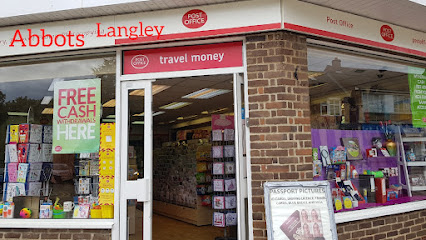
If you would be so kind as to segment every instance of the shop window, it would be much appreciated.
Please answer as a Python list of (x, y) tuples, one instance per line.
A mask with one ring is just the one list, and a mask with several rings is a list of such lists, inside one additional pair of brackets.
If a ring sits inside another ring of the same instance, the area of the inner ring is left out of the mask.
[[(100, 170), (105, 164), (99, 160), (99, 142), (94, 144), (96, 151), (80, 151), (78, 147), (68, 154), (56, 154), (52, 144), (52, 134), (55, 124), (53, 115), (57, 113), (59, 109), (55, 105), (59, 98), (54, 98), (54, 90), (66, 83), (70, 85), (75, 85), (69, 95), (71, 102), (66, 103), (65, 98), (66, 93), (62, 93), (64, 105), (69, 106), (75, 104), (93, 101), (98, 97), (101, 110), (93, 113), (101, 121), (93, 124), (93, 128), (99, 128), (94, 135), (99, 134), (105, 123), (115, 123), (115, 106), (104, 104), (115, 99), (115, 59), (114, 55), (80, 57), (76, 59), (54, 59), (50, 61), (43, 61), (0, 66), (0, 138), (6, 141), (0, 145), (0, 153), (2, 161), (0, 165), (2, 198), (0, 209), (3, 218), (113, 218), (112, 202), (105, 203), (106, 192), (108, 199), (113, 200), (114, 187), (109, 185), (105, 186), (105, 171)], [(77, 81), (85, 83), (91, 79), (100, 79), (100, 89), (97, 95), (79, 87)], [(83, 111), (89, 115), (90, 105), (75, 109), (76, 118), (72, 121), (83, 121)], [(75, 133), (69, 132), (69, 140), (73, 136), (77, 138), (94, 133), (84, 132), (86, 128), (76, 125)], [(114, 174), (114, 166), (112, 162), (109, 174)], [(61, 144), (65, 148), (70, 142), (66, 140)], [(71, 109), (68, 114), (73, 114)]]
[(424, 66), (413, 66), (396, 62), (318, 49), (310, 48), (308, 52), (308, 62), (314, 174), (314, 180), (326, 180), (330, 182), (336, 212), (362, 209), (426, 199), (426, 123), (426, 71)]

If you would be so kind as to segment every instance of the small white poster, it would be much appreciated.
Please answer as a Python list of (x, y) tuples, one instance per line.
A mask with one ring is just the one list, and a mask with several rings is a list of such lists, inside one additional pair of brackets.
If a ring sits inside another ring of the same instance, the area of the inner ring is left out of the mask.
[(331, 194), (329, 184), (325, 181), (317, 181), (313, 182), (269, 182), (265, 184), (266, 217), (268, 230), (268, 239), (273, 240), (323, 240), (330, 239), (337, 240), (337, 236), (336, 227), (334, 219), (334, 213), (331, 201)]

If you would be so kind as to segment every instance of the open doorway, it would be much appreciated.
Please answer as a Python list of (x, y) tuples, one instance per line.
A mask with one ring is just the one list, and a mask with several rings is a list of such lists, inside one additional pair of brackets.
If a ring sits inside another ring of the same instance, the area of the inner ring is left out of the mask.
[[(158, 240), (175, 239), (195, 240), (226, 239), (237, 239), (237, 205), (238, 201), (237, 186), (237, 161), (235, 145), (234, 100), (233, 81), (235, 76), (231, 74), (175, 78), (156, 80), (152, 85), (153, 149), (153, 212), (152, 239)], [(129, 92), (129, 153), (135, 156), (135, 160), (132, 165), (133, 171), (129, 176), (143, 178), (143, 157), (137, 156), (143, 156), (144, 136), (143, 132), (144, 116), (143, 104), (131, 104), (145, 95), (143, 91), (134, 90)], [(129, 221), (129, 239), (142, 239), (142, 227), (143, 205), (129, 203), (128, 215)]]

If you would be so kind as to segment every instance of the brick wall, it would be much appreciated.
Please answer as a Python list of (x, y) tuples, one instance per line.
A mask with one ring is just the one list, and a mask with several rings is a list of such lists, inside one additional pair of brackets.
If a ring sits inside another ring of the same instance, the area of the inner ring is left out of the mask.
[(89, 240), (111, 240), (111, 230), (92, 230), (70, 229), (0, 229), (0, 239), (14, 239), (12, 240), (21, 239), (60, 239)]
[(372, 240), (384, 239), (399, 240), (417, 239), (422, 240), (426, 239), (426, 210), (418, 211), (389, 216), (358, 221), (338, 224), (337, 229), (339, 239), (349, 239)]
[[(253, 206), (254, 232), (254, 240), (267, 239), (263, 194), (263, 182), (268, 181), (283, 181), (312, 180), (312, 160), (308, 81), (307, 70), (307, 52), (306, 37), (286, 32), (265, 33), (247, 36), (247, 61), (250, 125), (251, 159)], [(294, 75), (297, 68), (297, 80)]]

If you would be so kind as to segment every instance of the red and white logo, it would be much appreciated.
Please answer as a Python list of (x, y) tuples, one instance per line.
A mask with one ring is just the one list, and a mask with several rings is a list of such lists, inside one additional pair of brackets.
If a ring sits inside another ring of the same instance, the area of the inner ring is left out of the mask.
[(382, 25), (380, 30), (380, 34), (384, 40), (390, 42), (394, 40), (394, 32), (392, 28), (390, 26), (386, 25)]
[(202, 27), (207, 21), (207, 14), (203, 11), (198, 9), (194, 9), (189, 11), (183, 15), (182, 20), (183, 25), (189, 28), (193, 29)]
[(55, 149), (56, 152), (61, 152), (62, 151), (62, 147), (60, 146), (56, 146)]
[(149, 62), (149, 58), (147, 56), (143, 55), (135, 55), (131, 60), (131, 65), (136, 69), (142, 69), (148, 66)]

